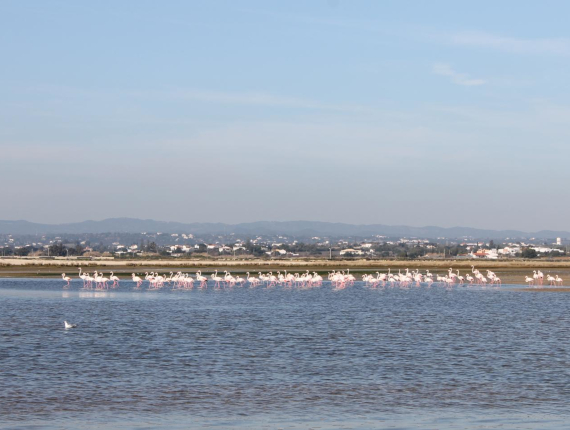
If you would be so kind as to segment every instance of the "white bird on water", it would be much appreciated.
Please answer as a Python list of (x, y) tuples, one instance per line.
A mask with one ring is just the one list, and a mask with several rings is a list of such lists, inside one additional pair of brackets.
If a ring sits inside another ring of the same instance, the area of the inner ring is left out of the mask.
[(77, 328), (77, 324), (71, 324), (66, 321), (64, 321), (64, 325), (65, 329)]

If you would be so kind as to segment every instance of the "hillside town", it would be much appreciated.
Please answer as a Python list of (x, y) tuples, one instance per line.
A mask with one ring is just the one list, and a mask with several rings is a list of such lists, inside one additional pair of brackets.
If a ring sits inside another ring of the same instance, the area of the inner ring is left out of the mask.
[(341, 259), (483, 259), (491, 260), (527, 258), (558, 258), (567, 256), (570, 241), (559, 238), (522, 241), (511, 241), (507, 238), (501, 241), (493, 240), (478, 240), (471, 238), (443, 238), (434, 239), (378, 236), (366, 237), (294, 237), (282, 235), (262, 235), (251, 237), (236, 234), (199, 236), (189, 233), (144, 232), (139, 234), (124, 233), (46, 235), (0, 235), (0, 257), (79, 258), (129, 258), (242, 258), (283, 259), (306, 258)]

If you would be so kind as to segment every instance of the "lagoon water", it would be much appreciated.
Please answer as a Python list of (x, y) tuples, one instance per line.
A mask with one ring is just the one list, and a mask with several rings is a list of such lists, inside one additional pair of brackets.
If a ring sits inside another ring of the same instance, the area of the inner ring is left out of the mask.
[[(565, 429), (570, 421), (570, 294), (521, 292), (510, 288), (422, 287), (369, 289), (360, 283), (337, 292), (327, 282), (320, 288), (305, 289), (276, 287), (213, 289), (185, 291), (133, 291), (131, 282), (108, 292), (80, 290), (77, 280), (70, 290), (62, 290), (62, 279), (1, 279), (0, 284), (0, 428), (265, 428), (332, 428), (518, 429), (522, 428)], [(78, 329), (64, 330), (62, 320), (78, 323)]]

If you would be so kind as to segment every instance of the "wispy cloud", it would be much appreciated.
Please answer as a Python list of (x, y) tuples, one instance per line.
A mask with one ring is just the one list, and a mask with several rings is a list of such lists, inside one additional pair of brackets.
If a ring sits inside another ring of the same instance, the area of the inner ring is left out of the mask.
[(486, 81), (482, 79), (477, 79), (471, 78), (468, 74), (456, 72), (449, 64), (441, 63), (435, 63), (432, 68), (433, 73), (439, 75), (449, 77), (453, 83), (460, 85), (467, 86), (475, 86), (482, 85), (486, 83)]
[(359, 109), (357, 106), (350, 106), (334, 104), (328, 104), (308, 99), (295, 97), (283, 96), (260, 92), (227, 92), (196, 90), (181, 90), (176, 92), (171, 92), (169, 95), (176, 98), (211, 103), (247, 105), (253, 105), (269, 107), (284, 107), (310, 109), (338, 110), (342, 111)]
[(508, 37), (482, 32), (461, 32), (452, 35), (450, 40), (452, 44), (456, 45), (488, 48), (500, 51), (521, 54), (539, 54), (566, 55), (570, 54), (570, 39), (566, 38), (548, 38), (524, 39), (512, 37)]

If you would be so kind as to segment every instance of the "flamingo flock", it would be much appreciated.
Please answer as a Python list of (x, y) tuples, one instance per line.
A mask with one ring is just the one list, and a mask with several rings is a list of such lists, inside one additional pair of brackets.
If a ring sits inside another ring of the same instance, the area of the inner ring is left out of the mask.
[(376, 276), (372, 275), (362, 275), (362, 279), (365, 284), (375, 286), (388, 284), (393, 285), (397, 284), (403, 286), (426, 284), (430, 285), (436, 283), (448, 286), (459, 285), (502, 285), (501, 279), (493, 272), (488, 270), (485, 277), (479, 270), (472, 266), (472, 273), (465, 273), (465, 276), (460, 275), (459, 270), (454, 271), (451, 267), (445, 275), (432, 274), (428, 269), (424, 275), (418, 270), (409, 272), (409, 269), (405, 269), (405, 273), (402, 273), (400, 269), (397, 274), (391, 273), (390, 268), (387, 273), (382, 273), (376, 272)]
[[(542, 271), (538, 270), (533, 270), (533, 276), (525, 276), (525, 282), (530, 286), (539, 287), (543, 286), (544, 282), (544, 275)], [(546, 280), (550, 286), (559, 286), (559, 287), (563, 286), (563, 279), (557, 275), (553, 277), (549, 273), (546, 277)]]
[[(88, 273), (82, 272), (82, 268), (79, 268), (79, 277), (83, 282), (83, 289), (102, 289), (115, 288), (119, 287), (119, 283), (120, 279), (111, 271), (109, 277), (105, 277), (103, 273), (96, 271), (91, 275)], [(65, 274), (62, 274), (63, 279), (67, 281), (65, 288), (69, 288), (70, 284), (71, 278), (65, 276)], [(111, 286), (109, 286), (109, 282), (113, 282)]]
[[(342, 271), (333, 270), (324, 278), (316, 272), (290, 273), (286, 270), (274, 272), (252, 274), (248, 272), (242, 276), (238, 275), (234, 276), (228, 271), (221, 272), (217, 270), (209, 276), (204, 276), (200, 270), (193, 274), (178, 272), (167, 275), (156, 272), (146, 272), (143, 276), (132, 273), (131, 280), (135, 285), (134, 289), (160, 290), (167, 287), (173, 290), (189, 290), (196, 286), (203, 289), (213, 284), (215, 288), (224, 288), (249, 286), (251, 288), (262, 286), (269, 288), (277, 286), (306, 288), (322, 286), (323, 282), (327, 281), (336, 289), (342, 289), (353, 285), (358, 279), (347, 269)], [(435, 274), (427, 270), (421, 274), (419, 270), (399, 269), (397, 273), (388, 268), (388, 273), (363, 274), (360, 279), (367, 287), (390, 286), (407, 287), (413, 285), (417, 286), (434, 284), (447, 286), (502, 285), (501, 279), (493, 272), (489, 270), (484, 274), (471, 265), (471, 271), (461, 274), (459, 270), (448, 269), (445, 274)], [(97, 271), (92, 274), (86, 273), (79, 267), (79, 277), (83, 282), (83, 289), (106, 289), (119, 287), (120, 278), (112, 272), (107, 276)], [(533, 286), (543, 285), (544, 274), (540, 271), (533, 271), (533, 277), (525, 276), (525, 282)], [(558, 276), (546, 275), (546, 281), (552, 286), (562, 286), (563, 280)], [(63, 288), (70, 288), (72, 278), (63, 273), (62, 278), (66, 283)]]

